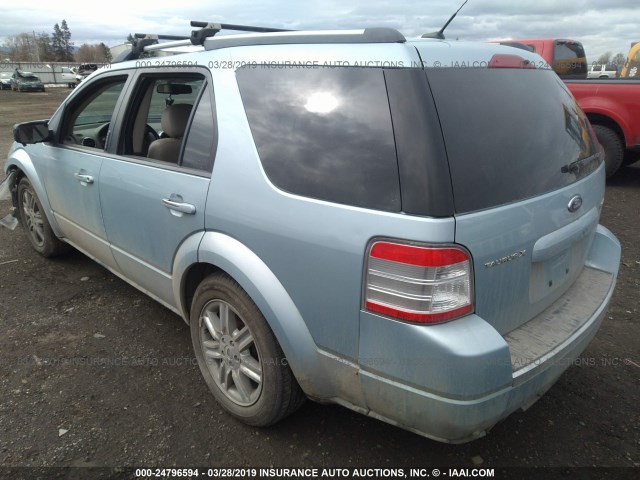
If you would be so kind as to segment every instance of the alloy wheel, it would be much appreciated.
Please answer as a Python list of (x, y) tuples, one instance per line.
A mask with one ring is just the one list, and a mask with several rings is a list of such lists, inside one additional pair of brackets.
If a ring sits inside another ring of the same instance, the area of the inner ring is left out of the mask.
[(42, 247), (45, 242), (44, 224), (42, 214), (36, 200), (35, 196), (31, 190), (24, 190), (22, 194), (22, 205), (27, 229), (35, 245)]
[(252, 333), (247, 325), (232, 306), (221, 300), (213, 300), (206, 304), (202, 310), (199, 319), (200, 343), (207, 367), (215, 383), (222, 393), (239, 406), (249, 406), (255, 403), (260, 396), (263, 385), (262, 381), (263, 377), (261, 358)]

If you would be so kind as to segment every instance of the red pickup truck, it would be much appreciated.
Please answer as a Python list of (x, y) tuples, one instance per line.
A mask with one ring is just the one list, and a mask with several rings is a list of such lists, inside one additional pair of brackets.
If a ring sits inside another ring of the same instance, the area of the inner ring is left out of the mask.
[(536, 52), (551, 66), (565, 83), (587, 115), (601, 144), (605, 151), (605, 161), (607, 177), (612, 177), (624, 162), (630, 164), (640, 159), (640, 81), (623, 79), (611, 80), (587, 80), (587, 62), (584, 48), (580, 42), (567, 39), (522, 39), (501, 43)]
[(623, 79), (611, 80), (563, 80), (587, 115), (601, 144), (604, 148), (607, 177), (613, 176), (623, 163), (631, 164), (640, 159), (640, 80), (629, 80)]

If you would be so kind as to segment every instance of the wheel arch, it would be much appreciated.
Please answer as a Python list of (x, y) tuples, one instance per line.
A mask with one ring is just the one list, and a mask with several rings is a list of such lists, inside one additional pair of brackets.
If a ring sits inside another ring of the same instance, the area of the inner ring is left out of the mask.
[(191, 307), (196, 290), (199, 284), (208, 276), (215, 273), (223, 271), (221, 268), (209, 263), (202, 263), (198, 262), (189, 266), (189, 268), (185, 271), (181, 281), (180, 294), (180, 300), (184, 319), (188, 322), (190, 315)]
[(318, 397), (325, 396), (320, 393), (323, 375), (318, 358), (318, 349), (301, 315), (290, 296), (275, 275), (261, 259), (245, 245), (230, 236), (216, 232), (206, 232), (199, 243), (197, 261), (186, 268), (181, 276), (180, 283), (180, 307), (184, 317), (188, 322), (194, 292), (201, 280), (212, 273), (223, 271), (241, 286), (260, 310), (277, 339), (298, 382), (307, 395)]
[(617, 121), (609, 116), (599, 113), (588, 112), (590, 113), (586, 113), (588, 120), (594, 125), (601, 125), (609, 128), (613, 130), (620, 138), (624, 146), (626, 143), (624, 131)]
[(26, 177), (32, 185), (41, 204), (48, 221), (54, 234), (61, 239), (63, 235), (54, 217), (45, 188), (27, 152), (23, 149), (19, 149), (12, 152), (5, 167), (5, 172), (9, 175), (13, 172), (17, 173), (10, 188), (12, 193), (12, 203), (14, 207), (18, 208), (17, 195), (17, 186), (22, 178)]

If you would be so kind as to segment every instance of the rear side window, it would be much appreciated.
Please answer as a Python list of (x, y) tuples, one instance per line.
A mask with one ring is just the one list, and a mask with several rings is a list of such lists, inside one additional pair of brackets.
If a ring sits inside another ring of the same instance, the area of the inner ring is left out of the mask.
[(401, 208), (399, 178), (392, 125), (383, 72), (379, 69), (314, 67), (310, 68), (272, 68), (266, 66), (239, 69), (236, 75), (246, 113), (261, 161), (268, 177), (280, 189), (292, 193), (333, 202), (374, 209), (398, 212)]
[(454, 194), (455, 209), (459, 213), (481, 210), (533, 197), (570, 185), (594, 171), (600, 163), (586, 117), (561, 80), (550, 70), (524, 69), (441, 68), (428, 70), (427, 74), (440, 118), (448, 155)]
[(213, 164), (213, 157), (217, 136), (217, 132), (214, 124), (213, 101), (210, 89), (205, 88), (201, 96), (200, 100), (193, 116), (183, 152), (182, 165), (184, 167), (211, 172)]
[(206, 78), (200, 73), (183, 71), (145, 74), (140, 76), (130, 102), (122, 131), (119, 153), (128, 156), (142, 157), (149, 161), (157, 162), (161, 166), (178, 166), (207, 172), (211, 172), (217, 136), (213, 112), (213, 94), (207, 86)]
[(553, 68), (561, 78), (574, 79), (582, 79), (586, 78), (587, 70), (587, 66), (586, 55), (583, 47), (581, 43), (561, 40), (554, 41)]

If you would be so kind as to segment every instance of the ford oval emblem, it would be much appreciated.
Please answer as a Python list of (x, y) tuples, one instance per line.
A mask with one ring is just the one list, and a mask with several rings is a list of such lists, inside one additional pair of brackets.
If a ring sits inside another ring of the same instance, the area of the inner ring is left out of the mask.
[(568, 210), (572, 213), (577, 211), (581, 207), (583, 203), (583, 198), (579, 195), (574, 195), (570, 200), (569, 204), (568, 205)]

